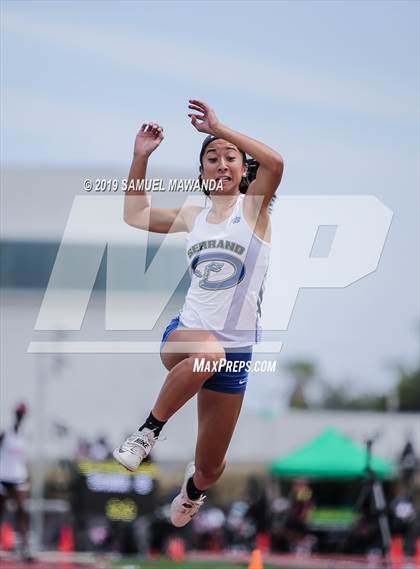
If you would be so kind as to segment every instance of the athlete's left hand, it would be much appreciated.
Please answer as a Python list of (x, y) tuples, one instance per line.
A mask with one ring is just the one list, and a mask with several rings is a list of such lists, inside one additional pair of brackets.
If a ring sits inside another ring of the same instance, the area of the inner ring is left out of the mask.
[(206, 133), (211, 135), (215, 135), (215, 130), (220, 124), (220, 123), (213, 109), (206, 103), (202, 101), (191, 99), (189, 102), (189, 108), (199, 112), (200, 114), (187, 114), (191, 119), (191, 124), (200, 132)]

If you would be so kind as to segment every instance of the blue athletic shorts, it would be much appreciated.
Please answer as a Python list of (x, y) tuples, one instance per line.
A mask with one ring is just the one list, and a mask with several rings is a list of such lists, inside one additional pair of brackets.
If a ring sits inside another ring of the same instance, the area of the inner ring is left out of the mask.
[[(252, 358), (252, 345), (243, 347), (231, 348), (226, 349), (226, 356), (225, 354), (226, 364), (221, 369), (204, 382), (202, 388), (225, 393), (241, 393), (245, 391), (248, 380), (248, 371)], [(184, 327), (177, 316), (171, 320), (164, 332), (161, 343), (161, 351), (171, 332), (180, 327)]]

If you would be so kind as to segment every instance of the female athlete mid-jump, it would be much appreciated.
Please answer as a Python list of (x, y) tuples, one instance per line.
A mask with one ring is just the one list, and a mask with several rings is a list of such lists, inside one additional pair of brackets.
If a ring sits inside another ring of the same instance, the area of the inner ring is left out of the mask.
[[(171, 521), (177, 527), (186, 525), (202, 505), (205, 491), (215, 484), (225, 468), (225, 457), (240, 411), (248, 378), (247, 363), (252, 359), (252, 346), (259, 340), (262, 293), (269, 260), (271, 235), (269, 205), (281, 180), (283, 169), (283, 158), (271, 148), (222, 124), (212, 109), (203, 101), (189, 100), (191, 122), (198, 131), (210, 135), (204, 140), (200, 154), (200, 180), (216, 180), (215, 191), (204, 190), (210, 198), (210, 207), (187, 206), (179, 209), (151, 208), (147, 194), (143, 191), (127, 191), (124, 205), (124, 220), (133, 227), (159, 233), (187, 232), (187, 259), (191, 274), (191, 282), (183, 307), (165, 330), (161, 345), (161, 361), (169, 372), (149, 416), (139, 430), (127, 438), (113, 453), (116, 460), (129, 470), (135, 471), (143, 459), (148, 455), (166, 422), (194, 395), (198, 395), (198, 433), (195, 458), (187, 467), (181, 491), (171, 504)], [(136, 138), (129, 180), (145, 180), (149, 157), (164, 139), (162, 127), (155, 123), (143, 124)], [(197, 361), (206, 362), (205, 366), (197, 367)], [(247, 153), (254, 160), (246, 160)]]

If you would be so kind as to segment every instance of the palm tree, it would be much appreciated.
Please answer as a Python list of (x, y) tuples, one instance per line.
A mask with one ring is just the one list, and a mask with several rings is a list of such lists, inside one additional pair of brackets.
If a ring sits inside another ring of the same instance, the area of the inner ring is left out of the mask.
[(308, 404), (305, 395), (305, 389), (308, 384), (312, 382), (316, 376), (317, 372), (315, 364), (311, 362), (303, 360), (292, 361), (286, 364), (286, 369), (288, 373), (294, 380), (294, 384), (289, 399), (289, 406), (291, 407), (303, 409), (308, 408)]

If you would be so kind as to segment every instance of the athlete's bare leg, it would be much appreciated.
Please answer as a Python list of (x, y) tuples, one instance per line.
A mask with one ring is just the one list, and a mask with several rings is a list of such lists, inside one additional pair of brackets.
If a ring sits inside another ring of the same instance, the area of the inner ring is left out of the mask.
[(195, 486), (201, 490), (206, 490), (216, 483), (218, 479), (222, 474), (225, 467), (225, 456), (229, 446), (240, 412), (245, 393), (237, 394), (223, 393), (201, 388), (198, 394), (198, 435), (196, 447), (195, 462), (196, 470), (193, 479)]
[[(218, 362), (225, 357), (225, 350), (212, 334), (203, 330), (177, 329), (172, 332), (164, 346), (161, 355), (162, 362), (169, 371), (152, 411), (155, 418), (161, 421), (166, 421), (200, 390), (203, 383), (213, 375), (215, 371), (194, 371), (193, 367), (195, 358), (205, 358), (212, 367), (213, 362)], [(182, 352), (171, 352), (171, 345), (182, 346)]]
[(28, 546), (28, 534), (29, 518), (28, 514), (26, 510), (26, 504), (28, 496), (28, 492), (24, 490), (20, 490), (15, 488), (10, 488), (8, 492), (11, 499), (15, 502), (16, 506), (16, 517), (17, 527), (21, 537), (22, 545), (24, 548)]
[[(0, 494), (0, 523), (2, 520), (3, 516), (5, 507), (6, 499), (7, 499), (5, 494)], [(6, 490), (3, 491), (6, 492)]]
[(28, 546), (28, 534), (29, 518), (28, 513), (26, 509), (26, 505), (28, 496), (28, 492), (24, 491), (18, 490), (16, 495), (17, 515), (17, 520), (20, 531), (22, 538), (22, 542), (24, 546)]

